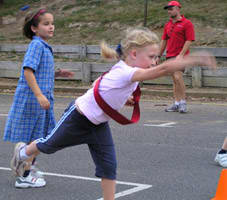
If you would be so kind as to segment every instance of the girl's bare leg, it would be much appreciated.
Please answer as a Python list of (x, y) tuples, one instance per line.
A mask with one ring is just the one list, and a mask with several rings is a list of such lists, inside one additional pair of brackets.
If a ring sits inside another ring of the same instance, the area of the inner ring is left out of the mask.
[(226, 137), (223, 144), (222, 149), (227, 150), (227, 137)]
[(40, 152), (37, 147), (36, 145), (36, 141), (33, 141), (33, 142), (26, 146), (26, 152), (27, 156), (32, 156), (33, 158), (39, 154)]
[(117, 181), (113, 180), (102, 178), (101, 184), (103, 192), (103, 196), (104, 200), (114, 200), (115, 190), (116, 182)]

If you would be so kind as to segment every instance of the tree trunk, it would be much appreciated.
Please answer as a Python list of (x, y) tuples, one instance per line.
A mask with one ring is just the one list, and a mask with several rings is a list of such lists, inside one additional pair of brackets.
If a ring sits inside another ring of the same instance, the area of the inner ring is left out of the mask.
[(0, 5), (3, 5), (4, 1), (5, 0), (0, 0)]

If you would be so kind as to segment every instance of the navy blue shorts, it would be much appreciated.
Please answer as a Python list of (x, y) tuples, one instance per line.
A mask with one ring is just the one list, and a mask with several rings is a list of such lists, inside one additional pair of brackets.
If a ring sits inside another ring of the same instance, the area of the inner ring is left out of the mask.
[(83, 144), (87, 144), (89, 148), (91, 155), (96, 166), (96, 171), (95, 175), (98, 177), (103, 178), (114, 180), (116, 179), (116, 173), (117, 165), (115, 149), (110, 129), (108, 122), (103, 123), (96, 125), (92, 123), (83, 115), (78, 112), (75, 105), (75, 101), (73, 101), (65, 111), (61, 118), (54, 129), (47, 137), (36, 140), (37, 144), (37, 148), (43, 153), (50, 154), (67, 147)]

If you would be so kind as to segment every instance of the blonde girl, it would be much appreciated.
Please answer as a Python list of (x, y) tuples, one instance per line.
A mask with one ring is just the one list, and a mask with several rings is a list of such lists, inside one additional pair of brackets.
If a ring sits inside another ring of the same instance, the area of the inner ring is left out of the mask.
[(96, 81), (93, 88), (89, 89), (85, 94), (81, 96), (71, 103), (58, 123), (51, 133), (46, 138), (42, 138), (35, 141), (28, 145), (20, 143), (16, 146), (11, 165), (12, 170), (18, 174), (23, 173), (25, 164), (27, 159), (36, 153), (40, 152), (48, 154), (53, 153), (61, 149), (71, 146), (82, 144), (87, 144), (94, 162), (96, 166), (95, 175), (101, 178), (101, 184), (104, 200), (114, 200), (117, 165), (115, 150), (110, 128), (108, 122), (111, 118), (107, 110), (101, 109), (95, 97), (94, 88), (98, 88), (98, 92), (105, 102), (116, 112), (121, 109), (127, 103), (133, 105), (136, 100), (131, 98), (132, 93), (138, 88), (139, 81), (141, 81), (158, 78), (171, 72), (180, 70), (185, 68), (185, 66), (203, 65), (215, 67), (215, 61), (213, 57), (205, 53), (199, 53), (199, 55), (207, 56), (205, 60), (200, 57), (189, 57), (185, 59), (171, 60), (156, 66), (156, 63), (159, 51), (159, 39), (154, 33), (147, 29), (141, 28), (127, 30), (125, 35), (116, 51), (107, 46), (105, 42), (101, 42), (101, 52), (103, 57), (111, 60), (118, 59), (117, 63), (111, 68), (109, 72)]

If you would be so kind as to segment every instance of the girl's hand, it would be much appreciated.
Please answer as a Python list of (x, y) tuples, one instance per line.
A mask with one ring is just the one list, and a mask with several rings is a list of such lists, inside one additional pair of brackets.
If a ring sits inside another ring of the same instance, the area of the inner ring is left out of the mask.
[(125, 104), (127, 106), (133, 106), (135, 103), (132, 96), (130, 96)]
[(180, 53), (177, 57), (176, 55), (176, 59), (180, 59), (184, 58), (184, 55), (183, 57)]
[(160, 65), (161, 57), (158, 56), (156, 62), (157, 66), (159, 63)]
[(201, 52), (196, 52), (190, 55), (193, 56), (194, 56), (194, 58), (199, 65), (202, 66), (206, 66), (211, 69), (215, 70), (217, 67), (217, 65), (216, 60), (214, 56), (208, 52), (204, 51), (199, 51)]
[(73, 77), (75, 73), (73, 72), (67, 71), (69, 70), (60, 69), (59, 70), (55, 72), (55, 77), (65, 77), (69, 78)]
[(46, 97), (42, 94), (41, 93), (38, 97), (37, 95), (37, 99), (41, 107), (46, 110), (50, 108), (50, 103)]

